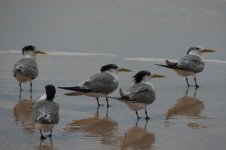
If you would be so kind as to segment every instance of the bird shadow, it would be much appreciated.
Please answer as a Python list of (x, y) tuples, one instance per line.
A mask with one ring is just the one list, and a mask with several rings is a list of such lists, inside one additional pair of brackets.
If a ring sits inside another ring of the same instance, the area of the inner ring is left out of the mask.
[(153, 144), (155, 144), (155, 135), (147, 130), (147, 126), (148, 120), (146, 120), (144, 127), (140, 127), (138, 126), (139, 120), (137, 120), (135, 126), (127, 130), (120, 144), (120, 148), (123, 149), (135, 149), (133, 150), (142, 149), (153, 149)]
[(203, 101), (198, 98), (197, 97), (197, 89), (196, 87), (193, 96), (188, 96), (189, 87), (188, 87), (185, 92), (185, 95), (178, 99), (175, 105), (170, 108), (166, 114), (166, 120), (167, 120), (180, 116), (186, 116), (188, 118), (199, 119), (203, 119), (207, 117), (202, 116), (201, 113), (204, 109), (205, 106), (204, 105)]

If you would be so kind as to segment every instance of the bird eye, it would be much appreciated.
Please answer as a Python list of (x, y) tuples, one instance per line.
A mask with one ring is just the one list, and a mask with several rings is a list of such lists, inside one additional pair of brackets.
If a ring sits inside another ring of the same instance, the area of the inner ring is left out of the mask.
[(196, 50), (199, 50), (201, 48), (197, 47), (196, 46)]

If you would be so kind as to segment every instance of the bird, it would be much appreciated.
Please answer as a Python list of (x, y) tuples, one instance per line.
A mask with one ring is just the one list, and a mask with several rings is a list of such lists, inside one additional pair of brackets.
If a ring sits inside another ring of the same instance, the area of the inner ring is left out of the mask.
[(197, 74), (203, 71), (204, 69), (205, 64), (202, 57), (201, 56), (202, 53), (209, 52), (215, 52), (215, 50), (204, 48), (203, 48), (200, 46), (191, 46), (187, 51), (187, 52), (186, 56), (185, 56), (178, 61), (177, 62), (173, 62), (166, 59), (165, 61), (166, 65), (164, 64), (155, 64), (162, 67), (164, 67), (169, 68), (173, 70), (179, 75), (185, 77), (186, 79), (187, 86), (190, 86), (188, 79), (188, 76), (194, 76), (195, 86), (197, 88), (200, 86), (197, 84), (196, 75)]
[(49, 137), (53, 136), (52, 135), (52, 131), (56, 123), (57, 125), (59, 121), (59, 110), (60, 108), (59, 104), (54, 101), (55, 96), (56, 92), (55, 86), (50, 84), (45, 86), (45, 91), (46, 91), (40, 99), (36, 102), (35, 103), (33, 107), (33, 120), (35, 123), (36, 128), (38, 128), (42, 137), (39, 138), (44, 139), (47, 137), (43, 136), (42, 132), (46, 132), (50, 131)]
[(20, 91), (22, 91), (21, 84), (22, 83), (29, 81), (30, 81), (30, 91), (32, 91), (32, 80), (34, 80), (38, 75), (39, 71), (37, 65), (35, 56), (37, 55), (35, 54), (46, 54), (46, 53), (40, 50), (36, 49), (36, 47), (32, 45), (29, 45), (22, 48), (22, 52), (23, 58), (17, 61), (14, 66), (13, 69), (13, 76), (17, 79), (19, 83)]
[(147, 115), (147, 111), (146, 109), (148, 105), (153, 103), (154, 102), (156, 97), (154, 87), (150, 80), (153, 78), (164, 78), (164, 76), (160, 74), (151, 74), (151, 72), (146, 70), (141, 70), (133, 76), (134, 80), (134, 85), (131, 86), (127, 91), (128, 92), (123, 92), (121, 88), (120, 88), (119, 92), (120, 96), (119, 98), (115, 98), (121, 101), (126, 103), (128, 107), (136, 113), (137, 117), (137, 119), (140, 119), (140, 117), (138, 114), (138, 110), (145, 109), (146, 120), (150, 119), (151, 118)]
[(109, 107), (108, 99), (106, 96), (110, 94), (116, 90), (119, 84), (117, 74), (120, 72), (130, 72), (132, 71), (126, 68), (120, 68), (115, 64), (108, 64), (101, 67), (100, 72), (92, 76), (87, 80), (82, 82), (77, 86), (71, 87), (57, 87), (61, 89), (70, 90), (74, 92), (66, 93), (65, 94), (65, 95), (72, 96), (78, 96), (83, 95), (91, 97), (95, 97), (97, 101), (98, 107), (101, 106), (99, 102), (99, 97), (106, 97), (107, 107)]

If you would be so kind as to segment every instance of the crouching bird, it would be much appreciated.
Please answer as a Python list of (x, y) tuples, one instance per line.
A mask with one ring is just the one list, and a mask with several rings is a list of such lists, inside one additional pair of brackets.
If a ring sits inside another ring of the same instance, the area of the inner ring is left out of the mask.
[(55, 87), (52, 85), (46, 85), (45, 87), (45, 91), (46, 91), (42, 97), (34, 104), (33, 109), (33, 119), (35, 123), (36, 128), (40, 130), (41, 137), (39, 138), (44, 139), (47, 137), (43, 136), (42, 132), (50, 132), (49, 137), (53, 136), (52, 135), (52, 131), (56, 123), (57, 125), (59, 121), (59, 108), (60, 110), (59, 104), (53, 101), (56, 91)]
[(164, 64), (155, 64), (159, 66), (168, 68), (174, 70), (178, 75), (186, 77), (187, 86), (190, 86), (189, 82), (187, 77), (189, 76), (193, 76), (194, 78), (195, 83), (195, 87), (198, 88), (200, 86), (197, 84), (196, 75), (197, 74), (203, 71), (204, 69), (205, 64), (201, 56), (199, 56), (203, 53), (208, 52), (215, 52), (215, 50), (203, 48), (199, 46), (192, 46), (194, 47), (190, 47), (187, 52), (187, 55), (182, 58), (178, 61), (176, 62), (172, 62), (168, 60), (165, 60), (166, 65)]

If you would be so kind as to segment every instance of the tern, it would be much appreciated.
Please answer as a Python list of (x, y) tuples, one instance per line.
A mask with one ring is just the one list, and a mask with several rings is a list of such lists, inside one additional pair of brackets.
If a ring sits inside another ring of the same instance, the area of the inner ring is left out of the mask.
[(132, 71), (126, 68), (119, 68), (117, 65), (113, 64), (108, 64), (103, 66), (102, 66), (99, 73), (92, 76), (87, 80), (82, 82), (77, 86), (73, 87), (57, 87), (59, 88), (68, 90), (72, 90), (74, 92), (66, 93), (65, 94), (65, 95), (72, 96), (78, 96), (83, 95), (91, 97), (96, 97), (97, 102), (98, 106), (100, 106), (99, 101), (99, 97), (104, 97), (106, 98), (107, 106), (108, 108), (109, 106), (107, 95), (111, 94), (113, 92), (117, 89), (119, 82), (118, 84), (118, 79), (117, 74), (120, 72), (130, 72)]
[(147, 111), (146, 109), (148, 105), (153, 103), (156, 97), (154, 87), (151, 81), (152, 78), (162, 78), (165, 76), (158, 74), (152, 74), (148, 71), (146, 70), (139, 71), (139, 72), (133, 76), (134, 80), (134, 85), (130, 87), (127, 91), (128, 92), (123, 92), (121, 88), (119, 92), (119, 93), (121, 97), (119, 98), (115, 98), (123, 102), (125, 102), (130, 109), (136, 112), (137, 118), (138, 119), (140, 119), (140, 117), (138, 114), (138, 110), (143, 109), (145, 109), (146, 120), (150, 119), (148, 115), (147, 116)]
[(193, 76), (194, 78), (195, 83), (195, 87), (197, 88), (199, 87), (198, 83), (197, 85), (196, 74), (202, 72), (204, 69), (205, 64), (201, 56), (199, 56), (203, 53), (208, 52), (215, 52), (215, 50), (204, 48), (203, 48), (199, 46), (192, 46), (194, 47), (190, 47), (187, 52), (187, 55), (176, 62), (172, 62), (166, 59), (165, 61), (166, 65), (162, 64), (156, 64), (156, 65), (172, 69), (179, 75), (185, 77), (186, 77), (187, 86), (190, 86), (189, 82), (187, 77), (189, 76)]
[(30, 81), (30, 91), (32, 91), (32, 80), (34, 80), (38, 75), (38, 69), (35, 57), (37, 53), (38, 54), (46, 54), (46, 53), (40, 50), (37, 50), (36, 47), (32, 46), (33, 45), (28, 45), (23, 48), (22, 51), (23, 58), (16, 62), (16, 63), (13, 68), (13, 76), (18, 80), (20, 88), (20, 91), (22, 91), (21, 84), (22, 83), (29, 81)]
[(46, 139), (45, 138), (42, 133), (43, 132), (41, 131), (46, 132), (50, 131), (49, 137), (51, 137), (52, 131), (56, 123), (57, 125), (59, 121), (59, 110), (60, 108), (58, 103), (54, 102), (55, 95), (56, 91), (55, 87), (52, 85), (46, 85), (45, 88), (46, 91), (40, 99), (34, 104), (33, 109), (33, 119), (37, 128), (40, 130), (41, 137), (39, 138), (44, 139)]

